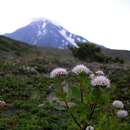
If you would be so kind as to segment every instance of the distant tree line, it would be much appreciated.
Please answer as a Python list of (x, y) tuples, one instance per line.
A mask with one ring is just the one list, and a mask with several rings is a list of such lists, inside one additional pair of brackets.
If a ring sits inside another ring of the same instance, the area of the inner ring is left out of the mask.
[(69, 48), (72, 52), (74, 56), (81, 60), (90, 62), (97, 61), (95, 62), (110, 63), (119, 63), (123, 64), (124, 62), (124, 60), (119, 58), (120, 57), (115, 57), (115, 58), (104, 54), (102, 51), (102, 48), (101, 47), (96, 45), (97, 44), (91, 43), (77, 43), (79, 47), (78, 48), (74, 47), (70, 46), (72, 47), (69, 47)]

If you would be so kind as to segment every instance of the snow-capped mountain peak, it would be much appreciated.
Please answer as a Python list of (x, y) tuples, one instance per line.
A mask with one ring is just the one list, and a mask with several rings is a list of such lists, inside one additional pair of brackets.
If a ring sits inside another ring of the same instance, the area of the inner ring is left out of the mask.
[(49, 20), (42, 18), (44, 19), (39, 19), (34, 21), (28, 25), (15, 31), (15, 32), (8, 34), (5, 35), (13, 39), (29, 43), (30, 44), (36, 45), (39, 46), (44, 46), (58, 48), (66, 48), (69, 44), (69, 46), (73, 46), (78, 47), (76, 43), (77, 42), (88, 42), (88, 40), (82, 37), (69, 32), (69, 31), (64, 28), (61, 26), (57, 24), (55, 24)]

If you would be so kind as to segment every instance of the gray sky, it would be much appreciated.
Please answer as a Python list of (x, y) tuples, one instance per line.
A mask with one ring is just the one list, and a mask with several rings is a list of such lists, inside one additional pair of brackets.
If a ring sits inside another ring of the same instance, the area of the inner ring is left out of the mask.
[(2, 34), (12, 32), (17, 29), (29, 23), (34, 19), (36, 18), (43, 17), (57, 22), (64, 27), (70, 31), (70, 32), (78, 34), (86, 38), (90, 41), (103, 45), (110, 48), (119, 49), (125, 49), (130, 50), (130, 0), (0, 0), (0, 34)]

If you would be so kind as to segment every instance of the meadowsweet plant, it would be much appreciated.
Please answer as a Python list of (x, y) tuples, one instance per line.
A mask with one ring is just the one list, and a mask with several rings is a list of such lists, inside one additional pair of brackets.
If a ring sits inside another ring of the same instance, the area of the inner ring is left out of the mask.
[(59, 79), (55, 81), (57, 81), (57, 86), (58, 86), (60, 90), (61, 98), (64, 99), (66, 106), (67, 108), (68, 106), (68, 105), (65, 98), (65, 94), (64, 89), (65, 91), (64, 86), (65, 85), (63, 85), (65, 81), (65, 77), (68, 73), (66, 69), (64, 68), (57, 68), (51, 71), (53, 72), (50, 73), (50, 77), (52, 78)]
[(128, 115), (128, 111), (124, 110), (118, 110), (117, 113), (116, 113), (118, 118), (126, 118)]
[(7, 105), (5, 101), (1, 101), (0, 99), (0, 108), (3, 108), (7, 106), (5, 105)]
[(76, 75), (77, 75), (79, 81), (80, 95), (81, 102), (84, 102), (84, 93), (85, 95), (84, 91), (85, 91), (84, 85), (85, 87), (84, 82), (86, 77), (89, 77), (90, 74), (92, 74), (92, 72), (89, 68), (82, 64), (78, 65), (76, 65), (72, 70), (72, 72)]
[(92, 126), (86, 126), (88, 127), (84, 130), (94, 130), (94, 127)]
[(124, 107), (124, 106), (123, 102), (119, 100), (115, 100), (112, 104), (113, 107), (116, 108), (123, 109)]
[(64, 68), (57, 68), (51, 71), (53, 72), (50, 73), (50, 77), (53, 78), (60, 76), (58, 77), (63, 76), (64, 76), (68, 74), (67, 70)]
[(88, 75), (91, 73), (90, 69), (84, 65), (82, 64), (78, 65), (76, 65), (72, 70), (72, 72), (78, 75), (82, 73), (84, 73)]
[(97, 87), (106, 88), (110, 88), (111, 86), (110, 85), (110, 81), (107, 77), (103, 76), (96, 76), (93, 80), (92, 78), (91, 84), (93, 87)]
[(91, 80), (95, 78), (95, 74), (93, 73), (89, 75), (89, 77)]
[(116, 101), (113, 101), (112, 105), (115, 109), (116, 115), (118, 118), (123, 119), (127, 118), (128, 114), (128, 111), (126, 110), (124, 110), (124, 103), (123, 102), (119, 100), (114, 100)]
[[(69, 114), (70, 118), (68, 118), (68, 125), (69, 123), (67, 130), (73, 130), (71, 129), (80, 130), (121, 130), (123, 124), (122, 123), (124, 122), (119, 122), (119, 119), (123, 119), (125, 120), (128, 115), (128, 111), (124, 109), (124, 105), (122, 101), (118, 100), (114, 100), (112, 104), (111, 93), (112, 85), (110, 80), (105, 74), (103, 71), (98, 71), (94, 74), (89, 68), (82, 64), (81, 65), (77, 65), (70, 71), (75, 75), (69, 75), (66, 69), (62, 68), (57, 68), (53, 70), (50, 74), (50, 78), (56, 79), (56, 92), (57, 90), (60, 94), (56, 96), (65, 103), (65, 109)], [(71, 84), (68, 83), (68, 89), (66, 93), (64, 90), (64, 84), (68, 82), (67, 79), (70, 79), (68, 78), (73, 79), (73, 80)], [(70, 102), (74, 105), (69, 106), (69, 102)], [(121, 126), (116, 124), (121, 123)], [(73, 77), (68, 77), (71, 76)]]
[(65, 93), (63, 84), (65, 81), (65, 77), (68, 73), (66, 69), (62, 68), (57, 68), (51, 71), (53, 72), (50, 73), (50, 77), (53, 78), (58, 78), (60, 79), (55, 81), (57, 81), (57, 84), (55, 84), (60, 86), (58, 86), (60, 90), (60, 98), (63, 102), (64, 101), (65, 106), (69, 113), (76, 125), (80, 127), (81, 128), (80, 124), (77, 120), (75, 116), (74, 116), (72, 112), (69, 111), (70, 107), (69, 103), (68, 102), (66, 97), (66, 93)]
[(98, 76), (102, 76), (100, 75), (104, 76), (105, 75), (103, 71), (99, 70), (94, 73)]

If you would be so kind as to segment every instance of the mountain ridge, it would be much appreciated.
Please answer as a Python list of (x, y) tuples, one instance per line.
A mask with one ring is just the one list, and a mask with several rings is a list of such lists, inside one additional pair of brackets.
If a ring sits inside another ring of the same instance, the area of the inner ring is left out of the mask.
[(13, 39), (28, 43), (34, 45), (46, 47), (59, 48), (67, 48), (67, 46), (73, 46), (77, 47), (76, 41), (77, 42), (83, 42), (85, 43), (89, 41), (83, 37), (72, 33), (67, 30), (61, 26), (55, 24), (49, 20), (45, 19), (39, 19), (41, 20), (36, 20), (25, 26), (19, 29), (18, 29), (12, 33), (5, 34), (5, 36), (9, 37)]
[[(2, 35), (0, 35), (0, 57), (1, 59), (5, 58), (3, 59), (8, 59), (8, 57), (16, 57), (20, 55), (23, 56), (23, 55), (27, 57), (27, 55), (32, 54), (40, 54), (42, 57), (41, 53), (44, 53), (46, 55), (56, 55), (57, 58), (58, 55), (62, 56), (63, 59), (64, 55), (67, 55), (67, 57), (71, 57), (72, 59), (71, 51), (70, 53), (69, 49), (63, 49), (65, 50), (56, 48), (41, 47), (38, 47), (34, 45), (30, 45), (24, 42), (19, 42), (21, 41), (14, 40), (10, 38), (6, 37)], [(124, 50), (115, 50), (102, 47), (101, 48), (103, 53), (106, 55), (113, 57), (118, 57), (125, 60), (126, 61), (128, 62), (126, 63), (130, 63), (130, 51)]]

